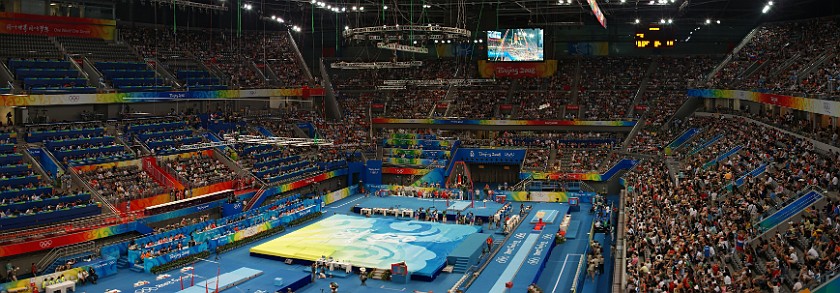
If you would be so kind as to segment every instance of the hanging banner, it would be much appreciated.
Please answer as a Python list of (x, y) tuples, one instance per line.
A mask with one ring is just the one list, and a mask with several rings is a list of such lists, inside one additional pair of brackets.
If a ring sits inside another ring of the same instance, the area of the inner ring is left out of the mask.
[(602, 27), (606, 28), (606, 19), (599, 7), (596, 1), (597, 0), (588, 0), (588, 2), (591, 8), (593, 13), (598, 21), (602, 26)]
[(480, 75), (484, 78), (522, 78), (545, 77), (549, 77), (554, 75), (557, 69), (557, 60), (547, 60), (543, 62), (489, 62), (485, 60), (479, 60), (478, 66)]

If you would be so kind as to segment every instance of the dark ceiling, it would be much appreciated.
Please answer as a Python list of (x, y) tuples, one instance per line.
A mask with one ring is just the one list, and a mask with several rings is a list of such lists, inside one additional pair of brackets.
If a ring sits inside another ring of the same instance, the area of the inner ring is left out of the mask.
[[(383, 14), (388, 23), (399, 22), (405, 24), (411, 19), (421, 23), (436, 23), (444, 25), (457, 25), (460, 12), (464, 12), (466, 27), (471, 27), (477, 22), (484, 23), (489, 18), (503, 26), (528, 25), (573, 25), (597, 23), (586, 0), (375, 0), (340, 1), (330, 0), (319, 0), (314, 4), (309, 0), (241, 0), (245, 3), (251, 3), (255, 10), (262, 9), (267, 13), (296, 15), (314, 8), (320, 14), (333, 14), (325, 6), (344, 8), (344, 12), (336, 13), (339, 17), (361, 25), (382, 24), (383, 6), (389, 7)], [(637, 18), (643, 23), (658, 22), (662, 19), (672, 19), (676, 24), (701, 23), (707, 19), (725, 21), (729, 23), (748, 24), (769, 21), (805, 18), (840, 14), (840, 0), (775, 0), (768, 13), (762, 13), (763, 7), (768, 4), (768, 0), (623, 0), (596, 0), (609, 24), (634, 23)], [(364, 12), (351, 10), (353, 6), (365, 8)], [(194, 0), (219, 4), (220, 0)], [(325, 2), (324, 8), (320, 7), (317, 2)]]

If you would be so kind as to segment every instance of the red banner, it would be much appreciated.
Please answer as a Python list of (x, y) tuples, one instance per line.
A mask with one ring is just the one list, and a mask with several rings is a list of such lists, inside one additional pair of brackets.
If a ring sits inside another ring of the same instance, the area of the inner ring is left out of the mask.
[(373, 104), (372, 103), (371, 108), (376, 109), (384, 109), (384, 104)]
[(16, 34), (39, 35), (65, 37), (96, 38), (108, 40), (114, 40), (115, 21), (107, 20), (84, 18), (62, 17), (24, 14), (10, 13), (0, 13), (0, 33), (7, 34)]
[(438, 104), (437, 103), (436, 108), (440, 109), (444, 109), (448, 108), (448, 104), (442, 103), (443, 104)]
[(507, 111), (513, 110), (512, 109), (513, 106), (510, 104), (503, 104), (499, 106), (500, 110)]
[(639, 111), (647, 111), (647, 108), (649, 108), (645, 105), (636, 105), (635, 107), (634, 105), (634, 110)]
[(489, 62), (482, 60), (478, 64), (480, 73), (483, 78), (491, 78), (495, 77), (502, 78), (519, 78), (542, 77), (548, 77), (553, 76), (557, 68), (557, 60), (547, 60), (543, 62)]
[(574, 111), (578, 111), (580, 108), (580, 106), (578, 105), (567, 105), (565, 106), (566, 110)]

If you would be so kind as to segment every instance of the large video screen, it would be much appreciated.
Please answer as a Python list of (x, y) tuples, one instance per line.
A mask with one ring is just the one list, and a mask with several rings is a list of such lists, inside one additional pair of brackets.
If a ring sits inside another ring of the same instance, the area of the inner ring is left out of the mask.
[(544, 61), (543, 38), (543, 30), (538, 28), (531, 28), (529, 29), (508, 29), (500, 31), (487, 31), (488, 57), (489, 61)]

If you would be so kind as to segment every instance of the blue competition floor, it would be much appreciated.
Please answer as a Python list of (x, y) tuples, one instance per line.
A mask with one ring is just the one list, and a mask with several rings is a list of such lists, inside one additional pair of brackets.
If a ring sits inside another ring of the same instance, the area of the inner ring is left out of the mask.
[[(249, 256), (249, 250), (253, 247), (270, 241), (275, 237), (271, 237), (223, 254), (218, 263), (203, 260), (194, 264), (196, 284), (215, 279), (217, 272), (224, 274), (245, 267), (264, 271), (262, 275), (237, 285), (223, 292), (273, 292), (280, 288), (273, 285), (274, 278), (282, 274), (281, 270), (303, 271), (304, 267), (296, 265), (287, 265), (279, 261)], [(577, 264), (573, 262), (585, 249), (588, 244), (588, 232), (592, 222), (592, 216), (587, 213), (589, 206), (582, 203), (581, 212), (574, 213), (574, 218), (582, 222), (578, 239), (571, 239), (562, 245), (556, 246), (546, 255), (548, 263), (537, 279), (537, 283), (547, 292), (569, 292)], [(464, 275), (453, 273), (441, 273), (433, 282), (409, 281), (406, 285), (371, 279), (367, 281), (367, 286), (361, 286), (356, 275), (346, 278), (335, 278), (320, 280), (294, 291), (300, 293), (314, 293), (329, 292), (329, 282), (339, 283), (339, 292), (405, 292), (410, 293), (416, 290), (422, 292), (446, 292)], [(78, 292), (103, 292), (107, 289), (120, 289), (123, 293), (174, 292), (181, 290), (180, 278), (183, 274), (177, 270), (172, 271), (158, 281), (156, 275), (134, 272), (122, 268), (117, 275), (104, 278), (96, 285), (78, 286)], [(365, 198), (359, 195), (355, 195), (326, 206), (324, 218), (336, 214), (351, 214), (350, 210), (355, 204), (362, 203), (381, 205), (388, 207), (395, 205), (394, 198)], [(537, 203), (533, 210), (561, 210), (556, 223), (560, 222), (567, 206), (563, 204)], [(431, 206), (432, 200), (404, 198), (397, 198), (400, 205), (410, 205), (418, 208)], [(492, 214), (501, 206), (490, 208), (492, 204), (488, 202), (488, 209), (475, 209), (476, 214)], [(497, 280), (503, 270), (488, 270), (481, 275), (494, 276)], [(308, 223), (291, 229), (277, 236), (293, 232), (312, 223)], [(436, 199), (438, 211), (445, 209), (445, 202)], [(150, 283), (135, 288), (133, 284), (139, 281), (147, 281)], [(513, 213), (518, 213), (518, 204), (513, 204)], [(184, 278), (184, 286), (189, 286), (190, 278)], [(542, 241), (539, 237), (531, 247), (537, 246)], [(522, 225), (530, 230), (533, 225), (526, 223)], [(490, 232), (495, 231), (485, 225), (484, 230)], [(528, 257), (523, 264), (527, 266), (527, 261)], [(484, 256), (481, 261), (487, 261)], [(474, 287), (481, 282), (475, 282)], [(482, 205), (477, 201), (476, 206)], [(523, 242), (529, 237), (524, 237)]]

